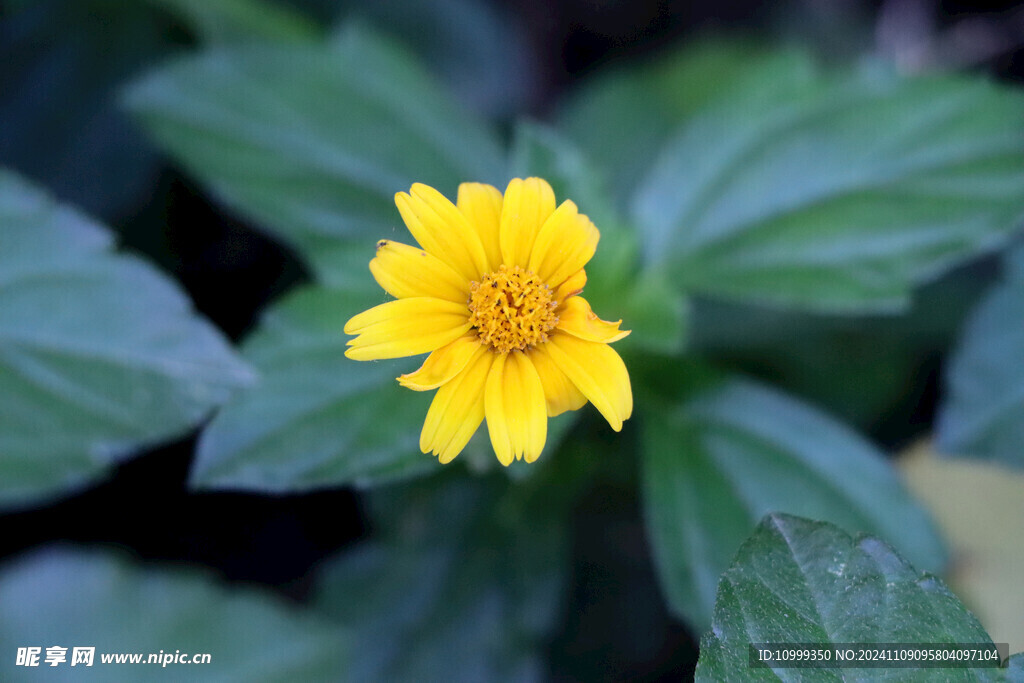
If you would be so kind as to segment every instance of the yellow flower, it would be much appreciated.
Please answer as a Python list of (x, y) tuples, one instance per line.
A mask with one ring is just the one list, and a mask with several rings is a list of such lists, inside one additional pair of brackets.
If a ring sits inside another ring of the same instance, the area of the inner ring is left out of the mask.
[(418, 391), (437, 389), (421, 432), (420, 447), (446, 463), (458, 455), (485, 418), (496, 457), (506, 467), (515, 459), (536, 460), (545, 445), (548, 417), (581, 408), (589, 399), (617, 432), (633, 410), (629, 375), (619, 355), (607, 345), (628, 335), (618, 325), (598, 319), (580, 294), (587, 279), (584, 268), (595, 252), (600, 232), (568, 199), (556, 208), (554, 193), (546, 180), (532, 178), (511, 180), (504, 194), (485, 183), (460, 184), (456, 206), (433, 188), (415, 183), (409, 193), (397, 193), (395, 200), (406, 226), (422, 248), (381, 239), (369, 267), (378, 284), (396, 298), (350, 318), (343, 331), (356, 337), (348, 342), (347, 358), (371, 360), (431, 353), (417, 371), (397, 378), (403, 386)]

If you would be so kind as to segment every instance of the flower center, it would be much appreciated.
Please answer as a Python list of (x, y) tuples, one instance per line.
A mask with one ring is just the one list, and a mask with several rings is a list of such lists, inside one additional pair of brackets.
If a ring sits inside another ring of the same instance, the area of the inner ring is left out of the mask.
[(471, 312), (469, 321), (477, 330), (479, 340), (488, 345), (496, 352), (507, 353), (515, 349), (524, 350), (536, 344), (547, 341), (549, 332), (559, 322), (554, 310), (558, 302), (553, 301), (550, 287), (535, 274), (518, 266), (510, 267), (502, 264), (498, 270), (485, 275), (480, 282), (472, 282), (468, 306)]

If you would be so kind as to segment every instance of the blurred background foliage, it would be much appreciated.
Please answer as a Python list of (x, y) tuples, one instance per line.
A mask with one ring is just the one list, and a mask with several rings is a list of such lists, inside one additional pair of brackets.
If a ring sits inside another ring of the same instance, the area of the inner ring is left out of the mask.
[[(1024, 212), (1024, 99), (1017, 93), (1024, 15), (1014, 4), (914, 0), (754, 3), (425, 0), (364, 3), (326, 0), (9, 0), (0, 3), (0, 337), (0, 647), (5, 681), (39, 672), (8, 668), (19, 645), (92, 645), (109, 652), (178, 649), (213, 653), (213, 666), (188, 669), (213, 680), (669, 680), (742, 676), (736, 614), (773, 615), (777, 600), (799, 606), (837, 574), (804, 564), (805, 557), (848, 557), (851, 586), (891, 578), (899, 597), (855, 590), (848, 602), (807, 602), (822, 614), (895, 600), (893, 611), (856, 626), (861, 637), (1011, 640), (1024, 629), (1007, 605), (1020, 605), (1019, 560), (1000, 525), (1022, 501), (1024, 306), (1017, 232)], [(419, 180), (453, 197), (458, 181), (504, 182), (539, 174), (596, 221), (603, 236), (586, 291), (596, 311), (635, 330), (622, 345), (639, 407), (626, 431), (614, 435), (586, 410), (555, 419), (541, 463), (500, 470), (482, 434), (443, 473), (415, 444), (429, 398), (399, 389), (391, 379), (416, 362), (347, 362), (341, 326), (350, 315), (384, 299), (365, 269), (376, 238), (406, 239), (391, 196)], [(765, 616), (744, 626), (778, 638), (854, 640), (825, 621), (782, 626)], [(892, 456), (928, 435), (948, 458)], [(800, 566), (803, 579), (762, 570), (765, 557)], [(924, 632), (899, 612), (938, 618), (948, 630)], [(921, 570), (946, 575), (956, 595)]]

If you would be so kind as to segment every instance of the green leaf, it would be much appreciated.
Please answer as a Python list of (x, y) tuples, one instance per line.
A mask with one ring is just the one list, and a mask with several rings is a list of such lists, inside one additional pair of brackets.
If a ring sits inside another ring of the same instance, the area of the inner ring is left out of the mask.
[(890, 466), (871, 444), (827, 416), (791, 398), (745, 380), (727, 379), (668, 409), (645, 405), (643, 480), (646, 516), (661, 581), (672, 611), (702, 630), (709, 624), (718, 576), (725, 570), (736, 549), (766, 512), (788, 512), (831, 521), (850, 529), (874, 533), (895, 544), (916, 563), (937, 571), (944, 561), (944, 553), (932, 523), (906, 492)]
[(631, 214), (642, 233), (642, 249), (646, 260), (666, 270), (683, 291), (807, 310), (847, 313), (897, 310), (908, 305), (911, 289), (958, 263), (1002, 243), (1024, 216), (1024, 97), (977, 79), (946, 77), (906, 79), (872, 73), (833, 78), (799, 93), (766, 89), (734, 92), (690, 120), (665, 147), (636, 192)]
[(1011, 656), (1006, 670), (1004, 673), (1003, 680), (1015, 683), (1021, 683), (1024, 679), (1024, 653), (1018, 653)]
[(314, 604), (354, 634), (352, 677), (360, 681), (516, 681), (543, 680), (543, 646), (552, 634), (562, 603), (568, 565), (564, 520), (567, 509), (551, 488), (531, 487), (497, 478), (469, 479), (460, 473), (408, 488), (377, 493), (371, 500), (379, 536), (323, 567)]
[(993, 287), (972, 312), (946, 370), (945, 377), (945, 394), (939, 410), (937, 425), (938, 449), (947, 453), (972, 457), (997, 460), (1017, 467), (1024, 467), (1024, 371), (1020, 361), (1024, 354), (1024, 291), (1024, 278), (1012, 271), (1010, 277)]
[(492, 116), (511, 116), (528, 108), (539, 89), (540, 71), (534, 62), (535, 55), (523, 25), (523, 14), (510, 7), (483, 0), (376, 0), (372, 2), (351, 1), (343, 3), (346, 15), (367, 23), (393, 37), (421, 57), (430, 70), (443, 80), (457, 98), (474, 109)]
[(888, 438), (903, 428), (897, 438), (905, 438), (906, 418), (915, 411), (927, 387), (919, 380), (933, 362), (953, 345), (967, 313), (987, 289), (984, 263), (977, 268), (959, 269), (915, 291), (912, 308), (902, 316), (882, 315), (867, 316), (823, 315), (696, 298), (693, 306), (690, 344), (693, 351), (711, 358), (716, 362), (757, 377), (818, 406), (826, 407), (835, 417)]
[(347, 319), (376, 302), (341, 292), (312, 287), (292, 293), (266, 313), (258, 330), (243, 345), (243, 356), (259, 370), (261, 381), (223, 408), (200, 436), (191, 482), (196, 487), (292, 492), (343, 484), (369, 485), (387, 479), (421, 473), (438, 466), (435, 460), (418, 449), (418, 436), (429, 404), (429, 396), (404, 389), (394, 379), (400, 374), (416, 369), (416, 360), (357, 362), (344, 357), (347, 337), (341, 332)]
[(833, 525), (776, 513), (765, 518), (751, 537), (743, 544), (719, 585), (712, 629), (702, 637), (696, 681), (771, 681), (790, 678), (809, 681), (940, 680), (999, 680), (1022, 673), (1022, 656), (1014, 656), (1010, 671), (978, 668), (784, 669), (752, 668), (749, 663), (749, 643), (936, 643), (989, 644), (993, 643), (980, 624), (937, 577), (920, 573), (885, 543), (871, 536), (852, 537)]
[[(617, 293), (622, 303), (618, 306), (602, 306), (601, 311), (607, 309), (614, 314), (609, 318), (624, 320), (623, 327), (632, 330), (631, 335), (619, 342), (617, 348), (624, 353), (651, 351), (670, 354), (681, 352), (685, 346), (689, 327), (690, 308), (687, 298), (680, 294), (662, 274), (650, 271), (643, 271), (624, 289)], [(599, 277), (601, 273), (598, 268), (594, 283), (586, 297), (599, 303), (607, 300), (614, 295), (606, 289), (605, 280)]]
[(683, 349), (688, 313), (687, 301), (658, 273), (640, 271), (638, 244), (635, 232), (626, 226), (609, 200), (604, 181), (577, 147), (554, 130), (535, 123), (519, 122), (511, 153), (512, 175), (523, 177), (535, 174), (551, 182), (557, 201), (572, 200), (595, 224), (602, 234), (597, 253), (587, 266), (588, 280), (585, 296), (599, 316), (612, 320), (623, 319), (623, 328), (632, 330), (632, 334), (615, 347), (628, 352), (633, 349), (672, 353)]
[(1002, 263), (1004, 272), (1008, 278), (1019, 279), (1024, 279), (1024, 245), (1018, 244), (1006, 250), (1002, 255)]
[[(346, 680), (351, 638), (343, 630), (266, 593), (251, 589), (228, 589), (200, 572), (139, 567), (115, 555), (49, 547), (9, 563), (0, 574), (0, 639), (6, 651), (0, 665), (0, 677), (7, 682), (48, 680), (85, 681), (134, 680), (245, 681)], [(102, 654), (140, 653), (145, 661), (150, 653), (210, 654), (209, 664), (103, 664)], [(16, 647), (42, 647), (39, 668), (15, 666)], [(95, 647), (93, 666), (71, 665), (74, 647)], [(67, 647), (65, 662), (52, 667), (45, 662), (47, 647)]]
[(252, 380), (251, 371), (237, 358), (219, 332), (194, 314), (184, 293), (150, 266), (135, 257), (113, 254), (111, 233), (76, 211), (59, 204), (15, 175), (0, 170), (0, 368), (0, 503), (24, 503), (34, 496), (51, 495), (86, 484), (134, 449), (180, 435), (229, 397), (231, 390)]
[[(124, 216), (137, 209), (158, 178), (159, 156), (116, 107), (116, 88), (133, 73), (173, 48), (167, 23), (149, 9), (132, 3), (95, 0), (36, 0), (0, 14), (0, 147), (0, 161), (50, 188), (57, 196), (109, 221)], [(53, 94), (59, 92), (59, 106), (55, 106)]]
[(807, 56), (796, 52), (766, 52), (761, 48), (735, 43), (710, 41), (696, 43), (651, 63), (601, 72), (570, 97), (563, 108), (559, 121), (570, 137), (580, 144), (590, 158), (609, 174), (611, 195), (624, 207), (666, 142), (682, 122), (728, 93), (736, 91), (760, 92), (766, 88), (787, 92), (812, 80), (816, 70)]
[(580, 211), (590, 217), (605, 236), (605, 231), (625, 232), (622, 220), (609, 200), (605, 178), (598, 172), (580, 149), (557, 130), (529, 120), (521, 120), (517, 124), (510, 154), (511, 177), (540, 176), (551, 184), (557, 201), (571, 200), (579, 207)]
[(212, 3), (205, 0), (147, 0), (151, 4), (172, 11), (193, 25), (195, 30), (206, 43), (222, 43), (261, 40), (300, 42), (316, 38), (321, 31), (317, 25), (289, 6), (272, 0), (218, 0)]
[(368, 260), (377, 239), (391, 237), (400, 221), (393, 199), (395, 193), (423, 181), (451, 197), (462, 180), (497, 182), (505, 176), (502, 151), (484, 125), (452, 104), (419, 66), (397, 47), (353, 26), (337, 45), (260, 46), (219, 49), (186, 58), (150, 74), (127, 91), (126, 103), (153, 136), (227, 205), (247, 216), (297, 249), (324, 282), (341, 287), (368, 281), (362, 266), (354, 273), (352, 263)]

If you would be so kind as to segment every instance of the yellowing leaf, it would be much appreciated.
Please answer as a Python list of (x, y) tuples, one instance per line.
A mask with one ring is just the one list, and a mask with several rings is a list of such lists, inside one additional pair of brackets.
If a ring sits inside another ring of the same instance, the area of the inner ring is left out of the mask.
[(978, 461), (936, 457), (930, 443), (924, 441), (910, 449), (901, 462), (910, 489), (929, 509), (951, 546), (952, 560), (949, 581), (954, 590), (975, 613), (995, 642), (1009, 642), (1011, 652), (1024, 651), (1024, 583), (1021, 579), (1021, 569), (1024, 565), (1024, 546), (1019, 539), (1021, 522), (1024, 518), (1024, 474), (998, 465)]

